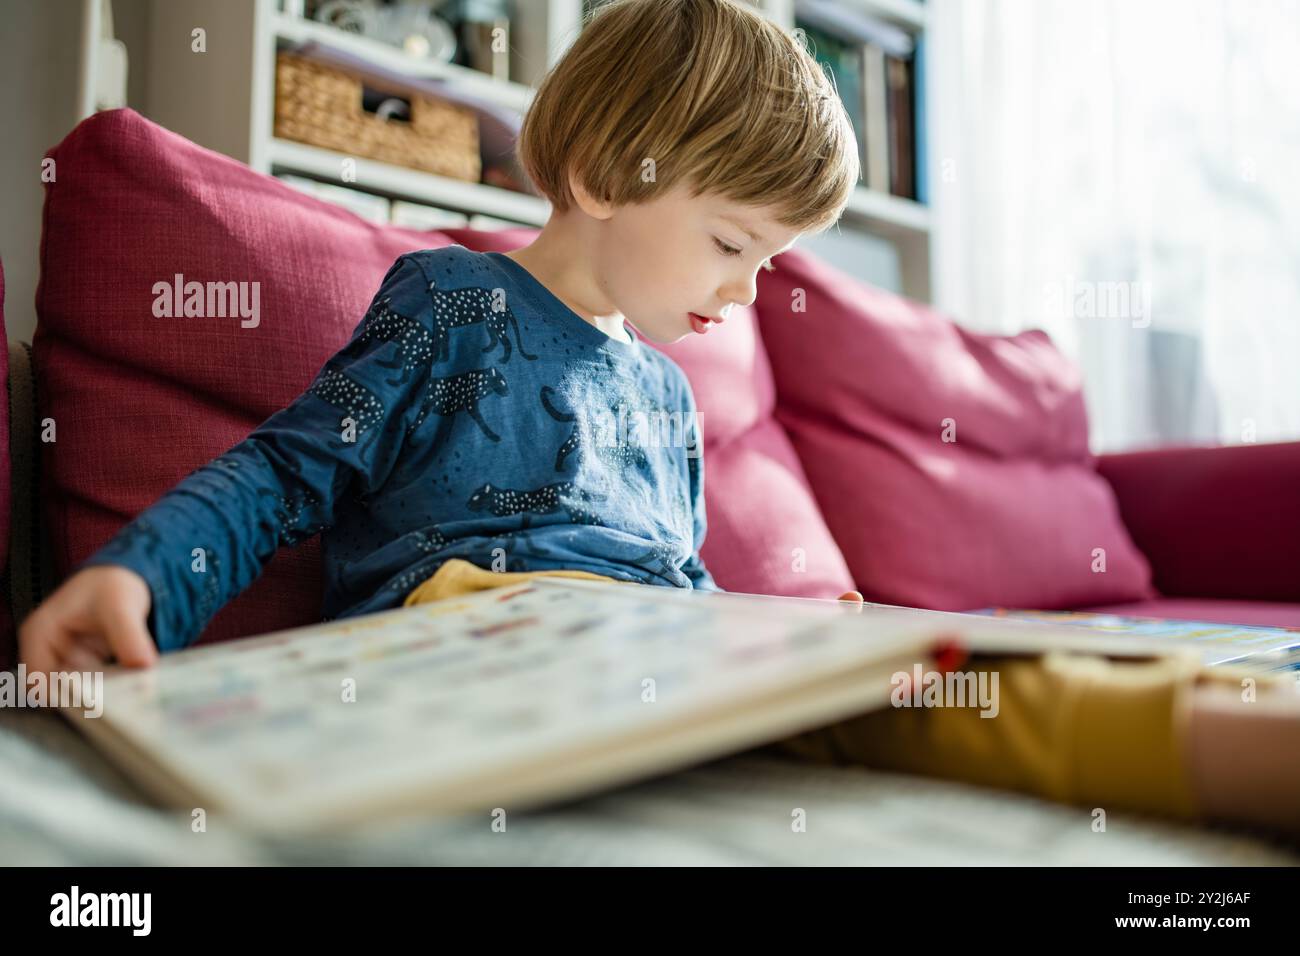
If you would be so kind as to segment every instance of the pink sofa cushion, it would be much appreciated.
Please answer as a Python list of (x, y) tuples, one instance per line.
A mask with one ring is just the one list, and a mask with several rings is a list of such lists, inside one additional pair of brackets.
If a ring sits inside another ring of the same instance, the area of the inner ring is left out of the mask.
[[(705, 451), (705, 493), (709, 527), (701, 555), (719, 586), (731, 591), (805, 597), (835, 598), (852, 587), (848, 568), (817, 507), (801, 465), (788, 438), (773, 417), (775, 397), (772, 375), (752, 309), (734, 309), (726, 322), (702, 336), (694, 335), (668, 346), (646, 343), (661, 350), (682, 367), (691, 383), (700, 415)], [(451, 229), (445, 235), (473, 250), (508, 251), (529, 243), (537, 231), (522, 229), (489, 233)]]
[[(57, 422), (57, 441), (44, 444), (45, 514), (57, 572), (62, 576), (97, 549), (124, 523), (192, 470), (229, 448), (305, 388), (329, 356), (346, 342), (386, 272), (399, 253), (448, 244), (442, 235), (376, 226), (164, 130), (127, 109), (95, 114), (48, 153), (57, 161), (58, 181), (47, 185), (34, 359), (39, 385), (39, 415)], [(318, 621), (322, 595), (318, 539), (279, 552), (258, 581), (217, 615), (201, 639), (209, 641)], [(156, 318), (153, 286), (178, 274), (187, 281), (258, 282), (260, 293), (260, 324), (244, 328), (239, 318)]]
[(922, 305), (860, 282), (806, 253), (794, 250), (775, 259), (776, 272), (761, 275), (757, 311), (778, 387), (777, 417), (790, 434), (822, 510), (859, 587), (870, 601), (956, 610), (993, 605), (1056, 608), (1151, 598), (1150, 569), (1121, 523), (1111, 489), (1096, 473), (1087, 445), (1087, 425), (1079, 374), (1040, 331), (1007, 336), (974, 335)]

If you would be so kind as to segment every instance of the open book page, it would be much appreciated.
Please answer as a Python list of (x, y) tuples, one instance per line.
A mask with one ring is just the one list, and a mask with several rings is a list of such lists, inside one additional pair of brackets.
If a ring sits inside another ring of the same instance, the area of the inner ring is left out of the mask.
[(311, 826), (403, 811), (455, 812), (511, 800), (515, 805), (579, 794), (741, 750), (886, 703), (892, 674), (927, 658), (928, 625), (915, 623), (865, 628), (853, 608), (828, 601), (785, 602), (732, 596), (682, 600), (673, 589), (621, 587), (560, 579), (540, 579), (460, 598), (168, 655), (154, 669), (110, 673), (104, 688), (104, 718), (83, 720), (83, 728), (168, 801), (222, 811), (271, 826)]

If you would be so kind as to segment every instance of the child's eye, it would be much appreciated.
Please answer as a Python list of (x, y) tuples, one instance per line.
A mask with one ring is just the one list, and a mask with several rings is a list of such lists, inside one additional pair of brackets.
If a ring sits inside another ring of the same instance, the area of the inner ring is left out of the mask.
[(728, 256), (735, 256), (740, 255), (741, 250), (728, 245), (715, 237), (714, 241), (719, 251)]

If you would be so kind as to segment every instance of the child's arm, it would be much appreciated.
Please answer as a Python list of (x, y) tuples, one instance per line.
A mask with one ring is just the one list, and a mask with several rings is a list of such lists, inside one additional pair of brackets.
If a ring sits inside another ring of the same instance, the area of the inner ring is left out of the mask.
[(396, 460), (428, 379), (430, 330), (417, 331), (431, 324), (429, 283), (417, 260), (404, 256), (393, 265), (349, 343), (331, 357), (306, 391), (216, 460), (193, 472), (121, 530), (27, 618), (20, 633), (20, 650), (30, 669), (51, 669), (52, 664), (113, 656), (126, 663), (149, 663), (154, 655), (144, 640), (146, 623), (159, 650), (166, 651), (190, 645), (217, 610), (255, 580), (279, 546), (296, 544), (332, 525), (336, 507), (350, 488), (360, 496), (381, 487)]

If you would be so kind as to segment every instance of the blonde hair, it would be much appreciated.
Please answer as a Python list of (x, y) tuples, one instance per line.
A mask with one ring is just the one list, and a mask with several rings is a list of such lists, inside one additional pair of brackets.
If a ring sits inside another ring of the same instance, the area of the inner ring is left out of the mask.
[[(617, 204), (640, 204), (683, 182), (696, 196), (706, 193), (749, 205), (772, 207), (778, 223), (800, 232), (820, 232), (837, 220), (859, 180), (860, 168), (852, 126), (830, 79), (799, 40), (737, 0), (614, 0), (596, 11), (573, 44), (542, 81), (524, 120), (516, 151), (525, 170), (556, 211), (567, 211), (573, 202), (568, 172), (592, 195)], [(653, 160), (653, 177), (643, 176), (647, 160)]]

